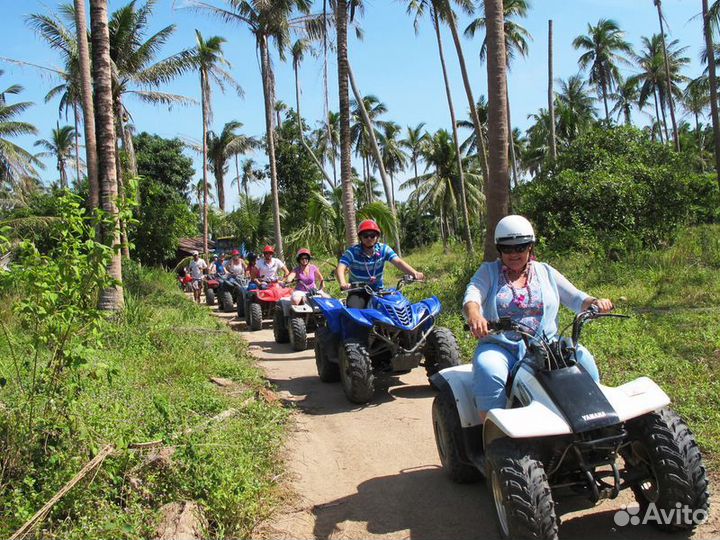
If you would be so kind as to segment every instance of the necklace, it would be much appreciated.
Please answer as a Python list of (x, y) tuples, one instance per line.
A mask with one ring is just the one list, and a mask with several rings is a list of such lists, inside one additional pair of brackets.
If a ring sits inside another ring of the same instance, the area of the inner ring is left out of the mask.
[(512, 303), (516, 305), (520, 309), (527, 309), (532, 302), (532, 294), (530, 285), (530, 281), (532, 273), (532, 267), (530, 263), (528, 264), (518, 277), (516, 280), (523, 276), (526, 276), (526, 280), (525, 287), (527, 291), (527, 296), (523, 294), (519, 294), (518, 291), (514, 286), (512, 281), (509, 276), (509, 269), (505, 266), (503, 266), (502, 273), (505, 281), (511, 291), (513, 298)]
[[(376, 244), (372, 248), (372, 253), (369, 255), (367, 255), (364, 246), (363, 247), (362, 255), (364, 256), (364, 265), (367, 273), (369, 277), (369, 282), (373, 285), (376, 283), (377, 279), (375, 272), (377, 262)], [(367, 262), (368, 258), (374, 258), (371, 272)]]

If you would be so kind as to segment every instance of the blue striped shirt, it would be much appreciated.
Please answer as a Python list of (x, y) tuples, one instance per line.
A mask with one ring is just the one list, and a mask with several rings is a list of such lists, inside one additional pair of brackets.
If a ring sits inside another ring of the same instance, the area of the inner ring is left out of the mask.
[[(397, 254), (389, 245), (378, 242), (374, 247), (374, 253), (371, 257), (364, 254), (362, 244), (356, 244), (345, 251), (339, 262), (349, 268), (350, 272), (350, 283), (366, 283), (371, 284), (373, 288), (378, 289), (383, 288), (383, 278), (385, 262), (390, 262), (398, 258)], [(375, 280), (373, 284), (372, 280), (373, 276)]]

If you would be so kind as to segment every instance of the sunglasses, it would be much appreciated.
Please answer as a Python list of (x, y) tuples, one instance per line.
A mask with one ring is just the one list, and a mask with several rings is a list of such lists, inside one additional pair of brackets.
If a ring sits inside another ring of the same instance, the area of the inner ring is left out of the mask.
[(367, 233), (363, 233), (359, 236), (363, 239), (367, 239), (369, 238), (373, 239), (378, 237), (379, 236), (377, 233), (373, 232), (369, 232)]
[(525, 244), (511, 245), (497, 245), (497, 248), (500, 253), (505, 254), (518, 253), (522, 253), (528, 250), (532, 245), (532, 243), (523, 243)]
[(299, 257), (299, 260), (308, 260), (309, 262), (310, 258), (311, 257), (306, 256), (303, 256)]

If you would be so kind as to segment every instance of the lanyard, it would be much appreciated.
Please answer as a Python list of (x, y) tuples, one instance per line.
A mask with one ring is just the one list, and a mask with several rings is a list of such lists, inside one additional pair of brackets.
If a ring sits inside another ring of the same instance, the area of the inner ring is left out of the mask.
[[(375, 272), (376, 266), (378, 261), (374, 260), (372, 268), (372, 273), (367, 263), (367, 257), (362, 249), (361, 254), (364, 258), (363, 262), (367, 273), (370, 277), (370, 283), (374, 285), (377, 280)], [(375, 257), (380, 254), (377, 253), (375, 247), (377, 244), (373, 247), (373, 253), (371, 257), (374, 259), (379, 259), (379, 257)]]

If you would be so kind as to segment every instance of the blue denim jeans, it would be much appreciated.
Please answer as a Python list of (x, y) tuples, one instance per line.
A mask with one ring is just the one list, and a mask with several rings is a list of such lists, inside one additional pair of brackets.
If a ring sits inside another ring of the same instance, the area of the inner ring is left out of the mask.
[[(496, 408), (504, 408), (506, 404), (505, 384), (508, 376), (514, 365), (520, 360), (518, 347), (504, 346), (499, 344), (480, 342), (477, 347), (472, 360), (473, 386), (473, 393), (477, 410), (483, 412)], [(577, 350), (578, 363), (588, 372), (595, 381), (599, 383), (599, 373), (592, 354), (584, 347), (580, 345)]]

